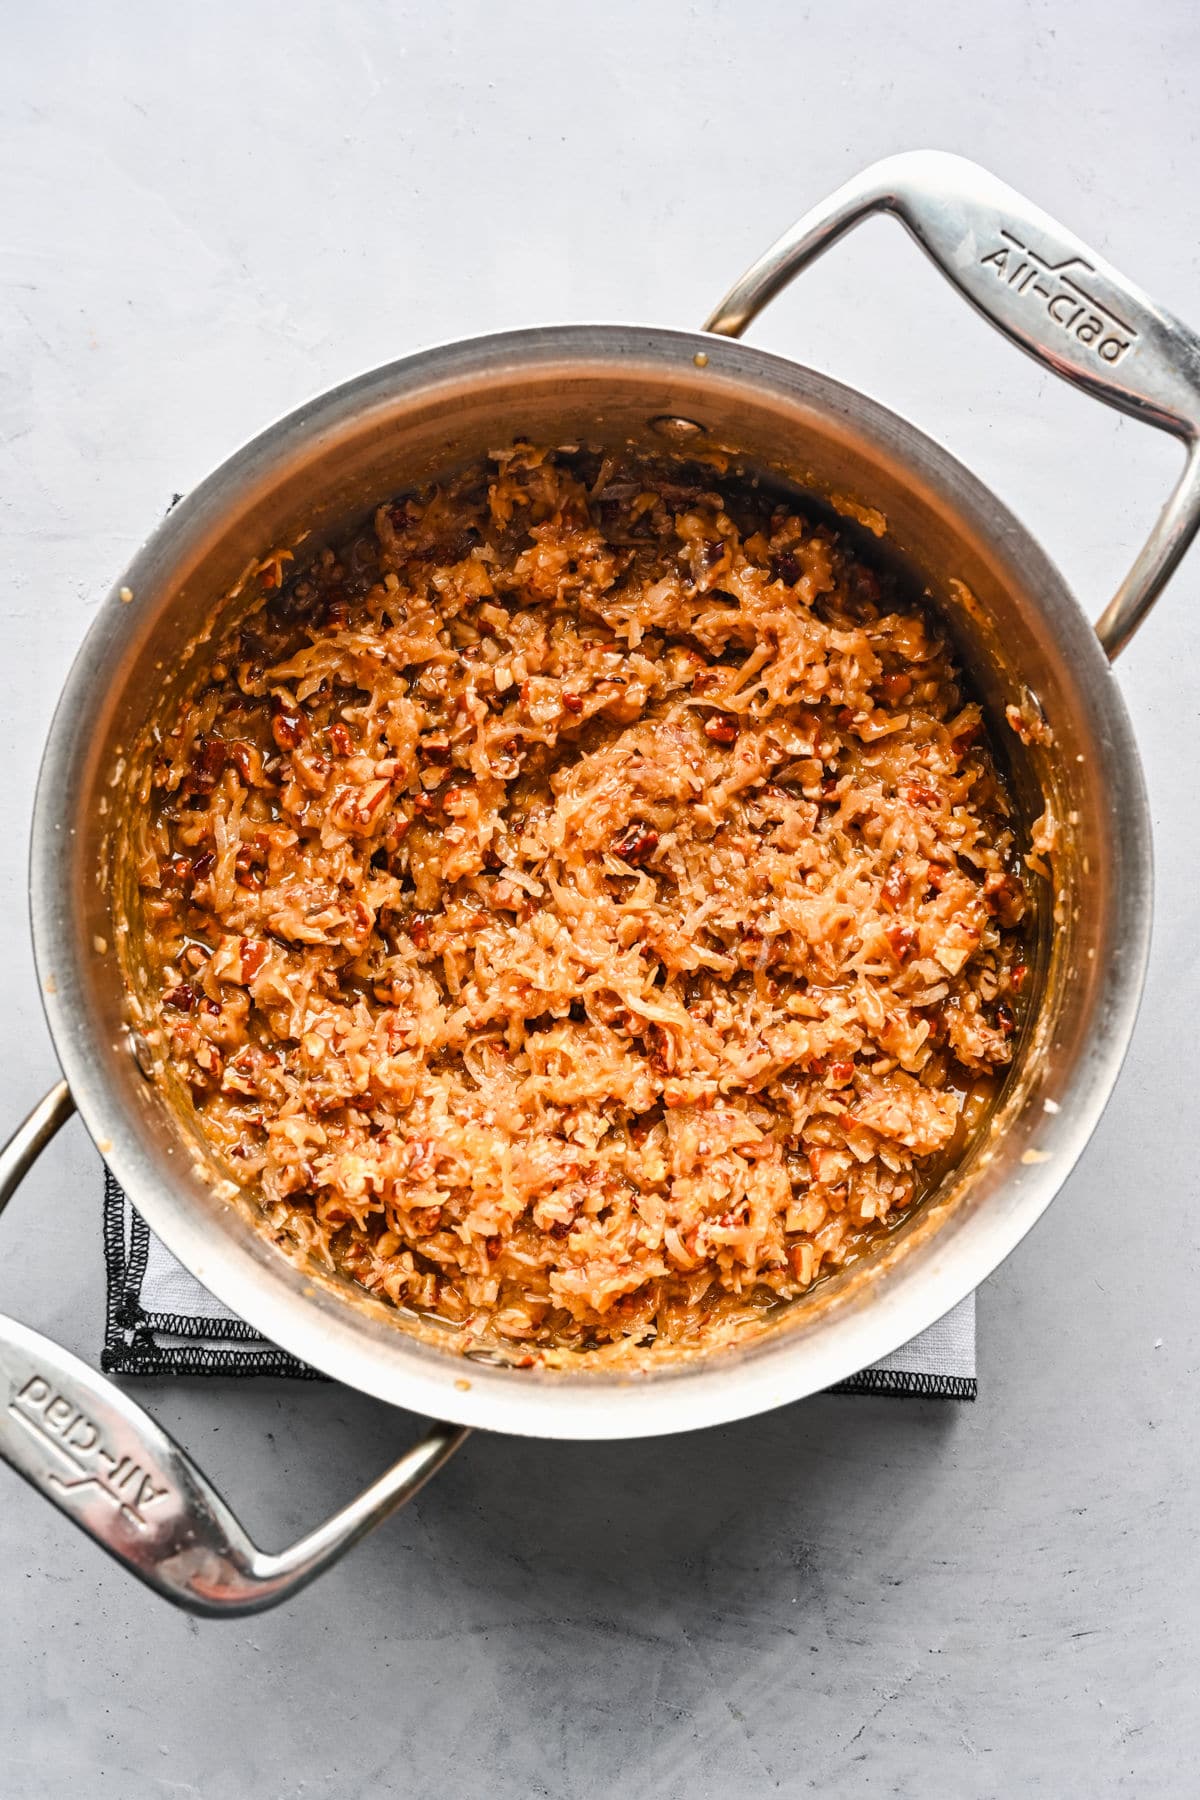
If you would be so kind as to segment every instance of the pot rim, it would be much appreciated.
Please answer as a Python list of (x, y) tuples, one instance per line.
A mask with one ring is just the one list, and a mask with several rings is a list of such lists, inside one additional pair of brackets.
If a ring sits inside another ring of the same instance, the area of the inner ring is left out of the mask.
[[(359, 375), (297, 407), (237, 450), (167, 515), (111, 590), (77, 653), (52, 719), (38, 782), (30, 847), (30, 901), (34, 953), (47, 1024), (80, 1114), (115, 1175), (156, 1234), (191, 1272), (262, 1334), (328, 1375), (394, 1404), (459, 1423), (528, 1435), (588, 1439), (655, 1435), (729, 1422), (829, 1388), (895, 1350), (950, 1310), (1002, 1262), (1054, 1198), (1090, 1137), (1116, 1081), (1134, 1026), (1149, 951), (1151, 875), (1149, 815), (1140, 763), (1125, 703), (1091, 625), (1054, 565), (1003, 502), (935, 441), (859, 391), (788, 359), (725, 338), (658, 327), (586, 324), (527, 328), (435, 346)], [(138, 615), (137, 596), (163, 564), (211, 526), (243, 481), (285, 461), (295, 448), (378, 406), (435, 394), (439, 384), (562, 363), (694, 363), (699, 354), (717, 376), (846, 420), (929, 484), (957, 515), (1025, 570), (1060, 658), (1069, 659), (1099, 726), (1092, 779), (1106, 783), (1122, 821), (1113, 849), (1112, 952), (1101, 974), (1095, 1029), (1077, 1057), (1062, 1108), (1039, 1124), (1038, 1148), (970, 1218), (947, 1217), (920, 1268), (901, 1265), (872, 1286), (865, 1301), (825, 1315), (809, 1334), (789, 1333), (641, 1375), (501, 1370), (426, 1349), (400, 1327), (383, 1350), (355, 1326), (349, 1306), (335, 1319), (304, 1297), (305, 1275), (283, 1257), (255, 1257), (229, 1240), (215, 1244), (210, 1226), (172, 1198), (161, 1161), (120, 1113), (110, 1076), (79, 1006), (80, 929), (65, 891), (61, 796), (82, 751), (77, 721), (85, 716), (98, 666)]]

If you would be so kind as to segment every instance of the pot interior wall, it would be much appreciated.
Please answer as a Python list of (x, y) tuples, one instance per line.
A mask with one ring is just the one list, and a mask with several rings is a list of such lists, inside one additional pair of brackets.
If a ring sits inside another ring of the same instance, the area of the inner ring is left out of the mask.
[[(955, 462), (902, 422), (823, 378), (723, 340), (609, 328), (567, 328), (453, 346), (374, 373), (303, 409), (238, 454), (170, 515), (120, 582), (134, 598), (108, 600), (69, 683), (47, 752), (35, 826), (34, 935), (52, 1028), (85, 1120), (150, 1222), (202, 1280), (280, 1343), (348, 1380), (401, 1401), (442, 1391), (448, 1417), (468, 1413), (451, 1388), (462, 1362), (396, 1328), (396, 1314), (321, 1271), (296, 1267), (261, 1238), (246, 1210), (205, 1164), (203, 1150), (140, 1072), (131, 1043), (118, 958), (131, 875), (118, 827), (143, 778), (132, 752), (151, 718), (194, 678), (194, 657), (249, 564), (269, 549), (335, 536), (387, 496), (522, 436), (544, 442), (723, 450), (847, 514), (864, 508), (887, 519), (880, 556), (897, 558), (950, 624), (998, 739), (1008, 742), (1013, 780), (1027, 825), (1049, 804), (1060, 833), (1042, 903), (1036, 976), (1040, 996), (1014, 1073), (987, 1131), (941, 1193), (869, 1260), (822, 1287), (755, 1345), (713, 1359), (735, 1371), (759, 1358), (789, 1357), (788, 1394), (849, 1374), (881, 1330), (896, 1345), (966, 1291), (1028, 1226), (1079, 1151), (1111, 1083), (1136, 1002), (1147, 878), (1142, 795), (1122, 710), (1094, 637), (1055, 572), (1005, 511)], [(1008, 705), (1048, 719), (1054, 743), (1022, 744), (1003, 722)], [(479, 1380), (539, 1391), (540, 1376), (488, 1368)], [(694, 1365), (645, 1378), (656, 1383), (698, 1380)], [(594, 1393), (620, 1384), (591, 1374), (568, 1381)], [(870, 1301), (889, 1328), (861, 1325)], [(802, 1385), (793, 1372), (820, 1336)]]

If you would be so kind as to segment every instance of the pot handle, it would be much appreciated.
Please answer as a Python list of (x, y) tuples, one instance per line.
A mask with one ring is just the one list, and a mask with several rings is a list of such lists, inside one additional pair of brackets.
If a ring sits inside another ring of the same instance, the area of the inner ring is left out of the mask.
[(1200, 526), (1200, 337), (1132, 284), (1070, 232), (976, 164), (950, 153), (916, 150), (875, 163), (805, 215), (742, 276), (704, 324), (707, 331), (738, 338), (759, 312), (793, 277), (868, 215), (883, 211), (897, 216), (947, 278), (994, 325), (1055, 373), (1116, 408), (1180, 438), (1188, 449), (1184, 470), (1137, 560), (1096, 625), (1106, 654), (1115, 658), (1145, 617)]
[[(260, 1551), (198, 1467), (153, 1419), (113, 1383), (40, 1334), (0, 1314), (0, 1455), (94, 1540), (164, 1598), (192, 1613), (232, 1617), (270, 1608), (304, 1587), (382, 1520), (413, 1497), (467, 1436), (465, 1429), (439, 1422), (377, 1481), (323, 1525), (282, 1553)], [(67, 1084), (61, 1081), (29, 1116), (0, 1153), (0, 1211), (38, 1155), (75, 1109)]]

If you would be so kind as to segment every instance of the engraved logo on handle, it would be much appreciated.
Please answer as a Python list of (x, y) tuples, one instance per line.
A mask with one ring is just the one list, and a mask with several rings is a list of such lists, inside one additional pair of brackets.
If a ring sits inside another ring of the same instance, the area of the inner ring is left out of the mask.
[(57, 1391), (49, 1380), (34, 1373), (9, 1402), (8, 1412), (45, 1446), (56, 1452), (65, 1465), (64, 1473), (51, 1468), (47, 1479), (68, 1495), (88, 1491), (109, 1500), (129, 1522), (144, 1530), (149, 1525), (144, 1510), (170, 1494), (170, 1489), (127, 1455), (117, 1455), (106, 1446), (101, 1428), (69, 1398)]
[(999, 234), (1006, 242), (981, 256), (980, 261), (1000, 282), (1035, 305), (1041, 305), (1059, 329), (1084, 346), (1110, 367), (1120, 362), (1138, 339), (1138, 331), (1094, 295), (1094, 267), (1076, 254), (1056, 263), (1003, 227)]

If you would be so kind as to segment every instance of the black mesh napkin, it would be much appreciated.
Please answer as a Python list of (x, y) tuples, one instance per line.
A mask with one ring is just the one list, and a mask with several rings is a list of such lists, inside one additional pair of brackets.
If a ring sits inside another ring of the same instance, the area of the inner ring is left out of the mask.
[[(281, 1376), (299, 1379), (324, 1379), (319, 1373), (271, 1343), (230, 1312), (173, 1258), (137, 1213), (114, 1178), (106, 1170), (104, 1189), (104, 1241), (107, 1276), (107, 1309), (102, 1367), (112, 1373), (139, 1376), (188, 1375)], [(875, 1366), (838, 1385), (834, 1392), (975, 1400), (975, 1296), (970, 1296), (930, 1329)]]

